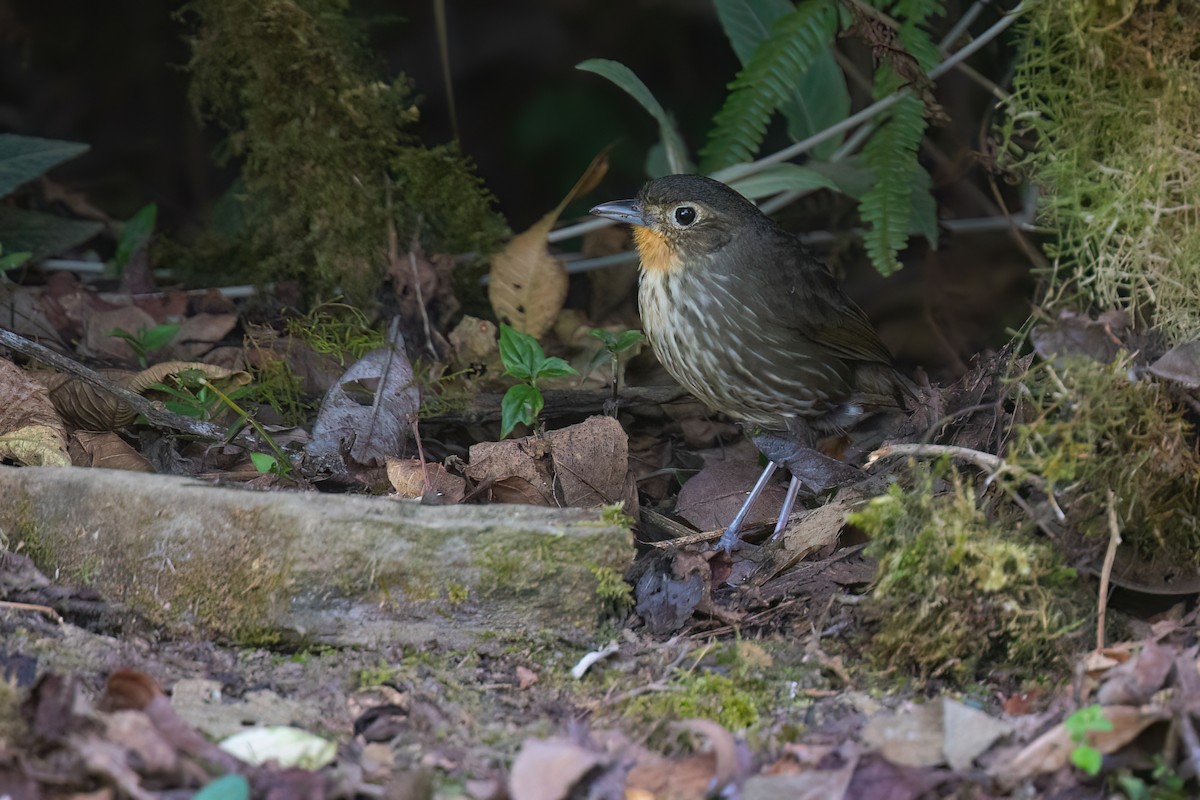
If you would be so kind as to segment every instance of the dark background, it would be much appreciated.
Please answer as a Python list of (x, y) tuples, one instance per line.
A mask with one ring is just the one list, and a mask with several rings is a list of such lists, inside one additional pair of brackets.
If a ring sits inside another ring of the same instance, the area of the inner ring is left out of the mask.
[[(617, 59), (633, 69), (677, 118), (693, 151), (698, 148), (738, 66), (709, 1), (685, 0), (598, 3), (581, 0), (447, 0), (450, 56), (462, 149), (472, 157), (513, 230), (522, 230), (555, 205), (600, 148), (615, 143), (610, 174), (589, 200), (632, 196), (645, 177), (643, 157), (657, 135), (650, 116), (608, 81), (573, 68), (581, 60), (596, 57)], [(138, 0), (0, 0), (0, 130), (89, 143), (92, 151), (54, 170), (50, 176), (117, 219), (126, 219), (147, 202), (158, 202), (160, 229), (182, 239), (205, 224), (207, 213), (235, 177), (234, 167), (218, 168), (212, 158), (221, 132), (200, 126), (187, 98), (188, 25), (176, 14), (182, 4)], [(1028, 312), (1031, 287), (1026, 259), (1009, 234), (944, 236), (936, 253), (918, 243), (905, 254), (906, 269), (886, 281), (873, 273), (859, 247), (841, 242), (828, 252), (901, 360), (946, 373), (958, 372), (976, 351), (1004, 342), (1006, 326), (1019, 325)], [(359, 1), (351, 5), (385, 77), (402, 72), (412, 80), (423, 118), (415, 132), (429, 145), (452, 139), (432, 2)], [(986, 216), (987, 183), (976, 156), (995, 101), (956, 72), (938, 82), (938, 99), (950, 113), (950, 124), (930, 134), (939, 144), (939, 158), (922, 157), (933, 176), (942, 218)], [(791, 210), (792, 229), (847, 229), (855, 220), (819, 201)], [(999, 42), (971, 60), (976, 68), (1002, 85), (1013, 57), (1012, 47)], [(862, 45), (846, 39), (838, 46), (870, 74), (872, 56)], [(784, 144), (778, 125), (770, 134), (764, 152)], [(971, 28), (979, 32), (996, 17), (993, 10)], [(957, 19), (958, 4), (951, 2), (947, 19)], [(586, 200), (567, 212), (584, 213)]]

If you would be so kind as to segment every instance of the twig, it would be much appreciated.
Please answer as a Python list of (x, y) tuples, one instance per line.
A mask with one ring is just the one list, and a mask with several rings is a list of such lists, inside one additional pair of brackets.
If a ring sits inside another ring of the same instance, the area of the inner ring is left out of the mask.
[(16, 610), (33, 611), (45, 614), (60, 623), (64, 622), (63, 618), (59, 615), (57, 611), (49, 606), (11, 601), (0, 601), (0, 608), (4, 608)]
[(1116, 550), (1121, 541), (1120, 527), (1116, 511), (1115, 494), (1110, 487), (1107, 491), (1107, 516), (1110, 535), (1100, 576), (1099, 588), (1097, 630), (1096, 649), (1100, 650), (1104, 647), (1106, 616), (1108, 600), (1109, 582), (1115, 558)]
[(1024, 474), (1024, 470), (993, 454), (954, 445), (920, 444), (910, 444), (900, 443), (885, 445), (868, 455), (867, 466), (879, 460), (895, 456), (904, 456), (936, 458), (946, 456), (973, 464), (978, 467), (995, 475), (1006, 473)]
[[(91, 369), (38, 343), (7, 330), (0, 329), (0, 346), (7, 347), (26, 356), (46, 363), (60, 370), (71, 374), (126, 403), (143, 416), (154, 426), (185, 432), (212, 441), (226, 441), (226, 432), (221, 426), (177, 414), (108, 379)], [(243, 431), (238, 433), (230, 442), (254, 449), (258, 446), (253, 437)]]

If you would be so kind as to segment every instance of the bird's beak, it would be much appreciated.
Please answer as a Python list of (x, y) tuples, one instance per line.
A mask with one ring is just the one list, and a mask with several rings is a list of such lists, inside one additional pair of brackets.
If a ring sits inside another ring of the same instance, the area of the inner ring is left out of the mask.
[(638, 226), (648, 227), (648, 222), (643, 212), (640, 202), (636, 200), (622, 200), (603, 203), (591, 209), (590, 213), (596, 216), (608, 218), (616, 221)]

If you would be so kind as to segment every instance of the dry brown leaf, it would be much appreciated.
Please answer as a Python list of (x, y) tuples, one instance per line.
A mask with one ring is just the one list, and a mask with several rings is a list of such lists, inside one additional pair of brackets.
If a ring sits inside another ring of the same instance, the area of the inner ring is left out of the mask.
[[(762, 471), (755, 461), (724, 461), (709, 464), (685, 483), (679, 493), (676, 509), (676, 513), (702, 531), (714, 530), (727, 526), (743, 504)], [(774, 521), (782, 505), (786, 491), (785, 486), (777, 480), (769, 483), (757, 501), (753, 504), (745, 521), (746, 527)]]
[(0, 458), (9, 458), (26, 465), (43, 466), (69, 466), (71, 462), (66, 448), (66, 431), (62, 420), (52, 404), (47, 389), (9, 361), (0, 358)]
[(155, 472), (150, 462), (114, 432), (93, 432), (80, 430), (73, 432), (70, 447), (73, 463), (77, 466), (147, 472)]
[[(1038, 775), (1057, 771), (1067, 766), (1072, 751), (1077, 745), (1071, 733), (1060, 723), (1029, 744), (1010, 760), (994, 764), (988, 772), (1005, 785), (1012, 786)], [(1086, 744), (1106, 755), (1113, 753), (1133, 740), (1145, 729), (1156, 722), (1170, 719), (1171, 711), (1164, 707), (1152, 705), (1143, 707), (1125, 706), (1108, 706), (1103, 708), (1103, 716), (1113, 724), (1112, 731), (1088, 731)]]
[(226, 335), (231, 332), (238, 322), (238, 315), (234, 313), (198, 313), (182, 319), (180, 329), (173, 342), (172, 351), (189, 358), (199, 358), (212, 349), (215, 344), (222, 341)]
[(84, 340), (81, 350), (86, 354), (94, 356), (104, 356), (129, 361), (135, 360), (135, 354), (128, 342), (110, 333), (118, 329), (136, 335), (141, 330), (154, 328), (158, 323), (152, 315), (134, 305), (126, 305), (121, 307), (97, 311), (87, 316), (84, 325)]
[(489, 299), (498, 318), (517, 330), (539, 338), (552, 326), (566, 298), (568, 278), (562, 263), (548, 252), (547, 238), (563, 209), (576, 198), (592, 190), (603, 179), (608, 167), (608, 158), (606, 150), (596, 156), (560, 204), (531, 227), (513, 238), (504, 249), (493, 258), (490, 272)]
[(398, 327), (394, 323), (386, 346), (369, 352), (348, 368), (326, 394), (312, 432), (312, 438), (305, 449), (312, 457), (341, 459), (344, 449), (349, 446), (349, 459), (361, 465), (376, 466), (399, 454), (420, 406), (420, 396)]
[(548, 443), (541, 437), (526, 437), (495, 442), (481, 442), (471, 446), (469, 452), (469, 465), (466, 470), (467, 477), (480, 484), (491, 480), (493, 497), (496, 501), (540, 505), (554, 505), (554, 495), (549, 458)]
[(434, 463), (423, 464), (419, 459), (405, 459), (387, 458), (386, 463), (386, 470), (389, 481), (400, 497), (409, 498), (419, 498), (425, 495), (428, 487), (442, 502), (454, 504), (462, 502), (465, 495), (465, 480), (459, 476), (448, 473), (442, 464)]
[(550, 442), (553, 468), (563, 504), (572, 507), (592, 507), (617, 502), (625, 498), (626, 476), (628, 469), (628, 439), (618, 420), (607, 416), (593, 416), (581, 423), (550, 432), (547, 436)]
[(572, 790), (589, 772), (607, 762), (606, 756), (565, 739), (554, 739), (542, 740), (531, 739), (524, 742), (513, 763), (509, 778), (509, 789), (513, 800), (560, 800), (572, 795)]
[[(32, 373), (32, 377), (48, 389), (50, 398), (55, 408), (70, 425), (93, 431), (103, 431), (120, 429), (133, 422), (138, 412), (112, 395), (75, 376), (48, 370), (40, 370)], [(143, 394), (155, 384), (164, 382), (171, 376), (187, 370), (197, 370), (208, 380), (222, 383), (223, 390), (233, 389), (249, 383), (251, 376), (245, 371), (232, 371), (223, 367), (193, 361), (172, 361), (158, 364), (137, 373), (118, 369), (98, 370), (102, 376), (115, 383), (138, 394)]]

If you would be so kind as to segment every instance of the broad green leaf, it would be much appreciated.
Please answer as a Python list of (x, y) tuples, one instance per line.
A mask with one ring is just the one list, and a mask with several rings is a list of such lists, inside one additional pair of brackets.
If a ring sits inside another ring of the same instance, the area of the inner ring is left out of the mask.
[(619, 353), (624, 351), (639, 343), (646, 341), (645, 335), (639, 330), (627, 330), (622, 332), (615, 342), (614, 350)]
[(165, 346), (171, 342), (180, 331), (181, 325), (177, 323), (165, 323), (141, 330), (138, 335), (147, 352), (150, 352)]
[[(816, 59), (795, 85), (796, 90), (794, 98), (783, 103), (780, 108), (788, 122), (789, 136), (796, 141), (801, 141), (834, 125), (849, 115), (850, 97), (845, 78), (830, 49)], [(810, 151), (815, 158), (827, 158), (836, 151), (844, 139), (844, 135), (838, 135), (824, 141)]]
[(250, 789), (248, 781), (243, 776), (235, 774), (228, 774), (210, 782), (193, 796), (192, 800), (250, 800)]
[(0, 256), (0, 273), (17, 267), (24, 263), (30, 258), (32, 254), (27, 252), (16, 252)]
[(544, 405), (544, 399), (540, 391), (535, 387), (526, 383), (521, 383), (509, 388), (502, 399), (501, 407), (502, 413), (501, 437), (506, 438), (519, 422), (529, 426), (533, 426)]
[(868, 192), (874, 183), (874, 174), (864, 166), (861, 156), (855, 155), (837, 162), (809, 161), (806, 167), (823, 175), (831, 180), (842, 193), (859, 199)]
[[(814, 61), (808, 69), (792, 77), (788, 82), (793, 88), (790, 98), (783, 99), (779, 109), (788, 121), (788, 133), (794, 141), (801, 141), (842, 120), (849, 113), (850, 99), (844, 76), (829, 49)], [(771, 27), (777, 19), (794, 10), (793, 4), (787, 0), (714, 0), (719, 19), (735, 53), (744, 67), (750, 62), (757, 47), (771, 36)], [(837, 135), (815, 147), (812, 152), (816, 158), (827, 158), (837, 149), (844, 137)]]
[(59, 164), (85, 152), (90, 148), (86, 144), (10, 134), (0, 134), (0, 197), (12, 192), (22, 184), (44, 173)]
[(545, 359), (544, 350), (533, 337), (520, 332), (501, 322), (499, 340), (499, 351), (507, 375), (522, 380), (531, 380)]
[(251, 452), (250, 457), (253, 464), (259, 472), (265, 474), (275, 471), (278, 464), (276, 457), (270, 454), (258, 452)]
[(714, 4), (723, 29), (739, 61), (744, 65), (749, 61), (754, 51), (762, 41), (769, 37), (771, 25), (776, 19), (793, 10), (794, 6), (789, 0), (714, 0)]
[(837, 4), (832, 0), (805, 0), (793, 10), (772, 22), (770, 34), (754, 51), (747, 64), (729, 85), (730, 92), (716, 117), (703, 152), (702, 171), (709, 174), (731, 165), (752, 160), (760, 147), (772, 115), (786, 102), (793, 99), (796, 82), (821, 58), (827, 56), (837, 31)]
[(658, 123), (661, 139), (666, 149), (669, 167), (673, 173), (689, 173), (695, 171), (687, 155), (686, 145), (673, 120), (642, 81), (626, 66), (618, 62), (606, 59), (589, 59), (577, 65), (577, 69), (594, 73), (608, 79), (637, 101)]
[(548, 378), (555, 378), (566, 377), (572, 375), (577, 375), (578, 371), (563, 359), (556, 357), (547, 357), (538, 367), (535, 374), (535, 379)]
[(781, 162), (762, 171), (734, 181), (730, 185), (747, 198), (756, 199), (784, 192), (808, 192), (823, 189), (840, 190), (835, 182), (821, 173), (805, 166)]
[(1070, 754), (1071, 763), (1089, 776), (1097, 776), (1102, 768), (1103, 756), (1098, 749), (1088, 746), (1080, 746), (1073, 749)]
[(8, 250), (30, 252), (32, 260), (38, 260), (55, 255), (83, 243), (102, 231), (102, 225), (96, 222), (67, 219), (48, 214), (0, 206), (0, 240)]

